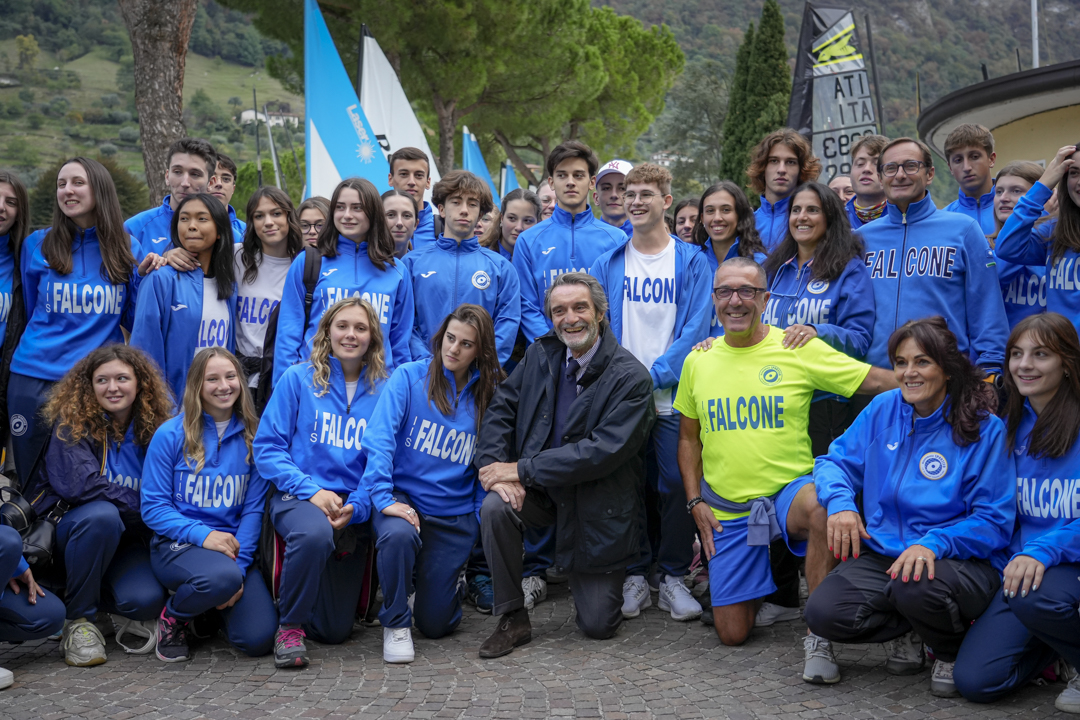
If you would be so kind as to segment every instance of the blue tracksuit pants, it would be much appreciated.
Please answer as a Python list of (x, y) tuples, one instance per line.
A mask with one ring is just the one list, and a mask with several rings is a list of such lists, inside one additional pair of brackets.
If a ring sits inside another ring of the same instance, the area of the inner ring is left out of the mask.
[(338, 644), (345, 641), (351, 634), (362, 585), (368, 534), (360, 528), (355, 529), (363, 536), (358, 538), (356, 551), (340, 559), (335, 556), (334, 531), (325, 514), (311, 502), (274, 490), (269, 509), (274, 527), (287, 544), (281, 574), (278, 606), (281, 624), (300, 624), (311, 638), (323, 643)]
[(21, 485), (25, 488), (33, 472), (43, 454), (43, 450), (52, 432), (52, 426), (38, 414), (55, 382), (11, 373), (8, 388), (8, 407), (13, 457)]
[(659, 541), (654, 548), (650, 545), (644, 497), (639, 510), (640, 543), (638, 560), (626, 570), (625, 574), (647, 576), (652, 563), (657, 562), (661, 576), (669, 575), (681, 577), (687, 573), (693, 558), (693, 546), (696, 530), (692, 515), (686, 511), (686, 495), (678, 465), (677, 455), (681, 414), (658, 416), (651, 433), (647, 450), (647, 470), (646, 481), (659, 499)]
[(7, 584), (18, 568), (22, 552), (22, 539), (18, 532), (9, 526), (0, 525), (0, 580), (3, 584), (0, 588), (0, 641), (19, 642), (43, 638), (59, 633), (63, 627), (64, 615), (64, 606), (58, 597), (46, 591), (45, 597), (38, 597), (33, 605), (29, 602), (27, 587), (20, 582), (18, 595)]
[[(439, 638), (452, 632), (462, 619), (461, 596), (458, 585), (459, 577), (479, 536), (479, 525), (475, 513), (456, 516), (440, 516), (426, 515), (417, 509), (420, 525), (419, 533), (407, 520), (377, 512), (372, 516), (376, 542), (378, 571), (385, 601), (379, 615), (381, 625), (390, 628), (410, 627), (413, 623), (427, 638)], [(404, 493), (394, 492), (398, 501), (416, 507)], [(415, 591), (414, 609), (410, 610), (407, 597)]]

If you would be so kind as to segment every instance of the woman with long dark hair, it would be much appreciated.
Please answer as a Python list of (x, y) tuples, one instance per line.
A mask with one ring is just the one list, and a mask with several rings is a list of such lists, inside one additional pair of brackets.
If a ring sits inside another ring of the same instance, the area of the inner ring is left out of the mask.
[(687, 242), (693, 242), (693, 232), (697, 223), (698, 213), (697, 206), (699, 202), (691, 198), (684, 198), (675, 205), (672, 212), (674, 219), (675, 228), (674, 233), (680, 240)]
[[(16, 472), (23, 483), (31, 477), (52, 427), (40, 420), (38, 412), (52, 386), (92, 349), (124, 340), (121, 326), (130, 329), (134, 313), (136, 260), (140, 255), (140, 246), (124, 229), (120, 205), (113, 180), (101, 162), (80, 156), (63, 163), (56, 178), (56, 199), (51, 226), (27, 237), (20, 252), (23, 300), (28, 322), (12, 358), (8, 400)], [(142, 272), (157, 260), (152, 253), (143, 260)]]
[(417, 228), (420, 210), (416, 199), (408, 193), (392, 188), (382, 194), (381, 198), (383, 205), (388, 227), (395, 244), (395, 257), (400, 259), (412, 249), (411, 239)]
[[(814, 478), (820, 502), (828, 512), (827, 537), (829, 548), (841, 562), (816, 589), (806, 605), (805, 618), (814, 636), (808, 637), (806, 682), (836, 683), (840, 678), (830, 642), (888, 643), (887, 672), (902, 675), (918, 673), (924, 665), (923, 641), (935, 652), (930, 691), (940, 697), (957, 696), (952, 670), (965, 633), (1002, 585), (992, 559), (1008, 545), (1015, 516), (1015, 465), (1008, 450), (1005, 424), (994, 414), (998, 397), (982, 371), (962, 352), (942, 317), (907, 322), (889, 337), (888, 351), (900, 389), (878, 395), (815, 465)], [(855, 500), (862, 494), (862, 515)]]
[[(1005, 261), (999, 257), (995, 264), (1003, 296), (1006, 315), (1011, 328), (1028, 316), (1046, 311), (1046, 264), (1019, 265)], [(993, 208), (996, 230), (992, 235), (986, 237), (992, 249), (996, 246), (998, 236), (1019, 202), (1042, 177), (1044, 170), (1040, 165), (1029, 161), (1016, 161), (1008, 164), (1000, 170), (995, 178)], [(1044, 215), (1033, 227), (1051, 218)]]
[(498, 253), (508, 260), (512, 260), (517, 237), (524, 231), (539, 222), (542, 210), (540, 200), (536, 193), (526, 189), (518, 188), (509, 192), (503, 197), (499, 211), (499, 219), (496, 224), (497, 230), (479, 238), (481, 246)]
[[(398, 368), (384, 387), (364, 439), (367, 463), (362, 482), (372, 498), (379, 574), (385, 600), (379, 615), (384, 630), (383, 653), (385, 662), (410, 662), (415, 658), (411, 632), (413, 623), (427, 638), (439, 638), (455, 630), (463, 615), (457, 581), (479, 536), (478, 512), (485, 495), (472, 462), (479, 424), (499, 382), (505, 377), (499, 363), (492, 320), (481, 306), (463, 304), (447, 316), (435, 336), (433, 357), (428, 361), (414, 361)], [(409, 596), (415, 592), (415, 603), (410, 607)]]
[[(162, 374), (144, 353), (128, 345), (112, 344), (91, 352), (54, 386), (41, 414), (55, 429), (39, 471), (27, 492), (39, 517), (60, 515), (56, 533), (57, 561), (64, 569), (66, 617), (60, 649), (68, 665), (84, 667), (106, 662), (105, 640), (93, 621), (98, 610), (115, 614), (119, 638), (128, 633), (146, 641), (154, 637), (155, 621), (165, 601), (165, 591), (155, 579), (150, 566), (149, 534), (140, 516), (140, 489), (145, 452), (157, 428), (172, 416), (173, 400)], [(146, 642), (140, 652), (152, 651), (153, 642)]]
[[(1011, 543), (997, 563), (1004, 566), (1003, 593), (997, 594), (964, 639), (955, 668), (955, 682), (966, 699), (990, 703), (1030, 683), (1060, 656), (1073, 668), (1080, 667), (1080, 517), (1077, 511), (1075, 480), (1080, 460), (1080, 341), (1074, 326), (1061, 314), (1049, 313), (1027, 317), (1014, 327), (1005, 350), (1009, 372), (1003, 377), (1009, 395), (1004, 412), (1008, 442), (1016, 463), (1017, 521)], [(1063, 712), (1080, 713), (1080, 678), (1075, 675), (1054, 703)]]
[(180, 272), (170, 266), (153, 271), (141, 282), (130, 344), (143, 350), (162, 368), (174, 396), (179, 398), (183, 392), (192, 358), (204, 347), (223, 347), (231, 351), (235, 348), (236, 286), (233, 261), (233, 229), (226, 209), (213, 195), (198, 193), (180, 201), (173, 216), (171, 230), (173, 245), (194, 255), (198, 266), (189, 272)]
[[(9, 438), (9, 414), (7, 406), (7, 391), (10, 374), (10, 360), (25, 326), (25, 309), (22, 305), (22, 284), (19, 258), (23, 243), (28, 234), (30, 225), (28, 192), (22, 181), (16, 174), (0, 170), (0, 348), (0, 441), (5, 447)], [(16, 301), (20, 305), (13, 316), (12, 311)]]
[(385, 338), (386, 363), (388, 370), (411, 360), (409, 344), (413, 329), (414, 313), (412, 286), (402, 265), (396, 261), (394, 240), (389, 229), (380, 195), (371, 182), (360, 178), (349, 178), (338, 184), (331, 198), (332, 222), (327, 222), (318, 238), (317, 247), (322, 256), (319, 278), (311, 299), (310, 312), (306, 312), (304, 277), (305, 259), (297, 257), (287, 274), (279, 314), (274, 359), (273, 379), (275, 384), (288, 367), (310, 357), (313, 338), (323, 313), (337, 301), (346, 297), (357, 296), (369, 301), (378, 312), (380, 324)]

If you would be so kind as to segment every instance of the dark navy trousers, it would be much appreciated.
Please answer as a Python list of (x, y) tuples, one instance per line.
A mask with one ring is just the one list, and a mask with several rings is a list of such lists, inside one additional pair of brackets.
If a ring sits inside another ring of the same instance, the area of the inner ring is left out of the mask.
[(8, 386), (8, 409), (14, 462), (21, 485), (25, 487), (43, 453), (44, 447), (52, 432), (52, 427), (39, 413), (54, 382), (11, 373)]
[(652, 430), (647, 450), (647, 470), (646, 481), (659, 499), (659, 534), (659, 542), (654, 546), (650, 544), (644, 493), (639, 508), (640, 543), (638, 560), (626, 570), (626, 575), (647, 576), (653, 561), (657, 562), (661, 575), (684, 576), (688, 571), (693, 558), (693, 546), (696, 528), (692, 515), (686, 511), (686, 495), (678, 465), (677, 455), (681, 414), (675, 413), (670, 415), (658, 416)]
[(0, 641), (19, 642), (38, 639), (59, 633), (63, 626), (65, 612), (63, 603), (53, 594), (47, 591), (44, 597), (38, 597), (33, 605), (29, 601), (27, 587), (20, 582), (17, 595), (7, 583), (17, 570), (22, 556), (22, 539), (18, 532), (9, 526), (0, 525), (0, 610)]

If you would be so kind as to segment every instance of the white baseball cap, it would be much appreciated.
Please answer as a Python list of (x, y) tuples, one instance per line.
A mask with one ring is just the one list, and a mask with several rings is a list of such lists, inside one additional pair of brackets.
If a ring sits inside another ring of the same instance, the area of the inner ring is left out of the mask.
[(605, 175), (613, 173), (618, 173), (625, 176), (633, 169), (633, 165), (627, 161), (618, 159), (614, 159), (601, 166), (596, 175), (596, 181), (599, 182)]

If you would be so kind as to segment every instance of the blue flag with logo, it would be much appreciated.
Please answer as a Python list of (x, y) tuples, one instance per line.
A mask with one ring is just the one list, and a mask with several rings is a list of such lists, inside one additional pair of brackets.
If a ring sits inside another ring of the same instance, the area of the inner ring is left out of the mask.
[(493, 200), (497, 201), (500, 197), (497, 189), (491, 177), (475, 136), (469, 132), (467, 126), (463, 126), (463, 169), (473, 173), (486, 183), (491, 191)]
[(361, 107), (354, 87), (343, 65), (316, 0), (305, 0), (305, 39), (304, 43), (307, 183), (306, 197), (319, 195), (329, 198), (339, 181), (353, 176), (370, 180), (380, 192), (388, 189), (389, 164)]
[(519, 188), (514, 168), (510, 160), (503, 163), (502, 174), (502, 197), (505, 197), (510, 192)]

